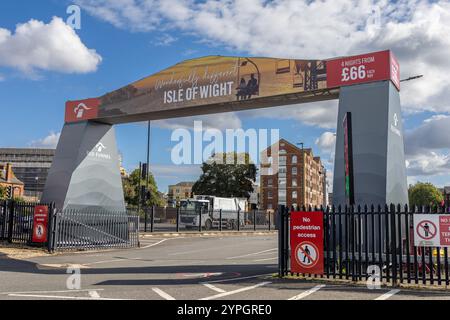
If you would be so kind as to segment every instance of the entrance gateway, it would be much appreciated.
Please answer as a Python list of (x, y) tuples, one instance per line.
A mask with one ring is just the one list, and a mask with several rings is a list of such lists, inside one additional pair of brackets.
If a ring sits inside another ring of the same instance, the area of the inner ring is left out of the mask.
[[(126, 211), (119, 168), (119, 160), (113, 124), (191, 116), (338, 99), (339, 103), (333, 189), (333, 203), (345, 205), (349, 198), (354, 199), (354, 204), (383, 204), (388, 203), (407, 204), (408, 200), (399, 90), (400, 86), (399, 64), (390, 50), (366, 54), (322, 60), (308, 60), (211, 56), (184, 61), (169, 68), (97, 98), (66, 102), (65, 122), (42, 198), (43, 202), (55, 202), (57, 209), (74, 209), (83, 210), (94, 209)], [(353, 195), (346, 194), (346, 176), (344, 150), (344, 117), (351, 113)]]

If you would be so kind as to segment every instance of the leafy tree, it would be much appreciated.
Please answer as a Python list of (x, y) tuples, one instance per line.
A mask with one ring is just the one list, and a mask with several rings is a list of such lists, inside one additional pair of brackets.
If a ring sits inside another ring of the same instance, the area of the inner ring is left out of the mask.
[(433, 205), (431, 206), (441, 205), (443, 200), (443, 196), (441, 192), (434, 185), (430, 183), (425, 183), (419, 182), (414, 185), (410, 185), (408, 192), (409, 196), (409, 201), (411, 206), (424, 206)]
[[(224, 154), (213, 155), (212, 159), (202, 164), (202, 174), (199, 179), (193, 186), (192, 190), (194, 194), (203, 195), (209, 195), (221, 197), (236, 197), (249, 198), (250, 194), (253, 190), (253, 184), (256, 180), (257, 167), (251, 162), (248, 153), (242, 154), (233, 153), (229, 154), (223, 153)], [(229, 161), (224, 161), (227, 159), (233, 159), (230, 164)]]
[(6, 199), (7, 192), (6, 188), (0, 185), (0, 199)]
[[(126, 203), (130, 205), (137, 206), (139, 199), (140, 186), (146, 186), (146, 181), (140, 177), (139, 173), (139, 169), (135, 169), (128, 177), (123, 179), (123, 184), (124, 196)], [(163, 206), (163, 200), (158, 192), (156, 183), (153, 175), (149, 172), (148, 182), (148, 186), (150, 193), (150, 198), (143, 203), (147, 206)]]

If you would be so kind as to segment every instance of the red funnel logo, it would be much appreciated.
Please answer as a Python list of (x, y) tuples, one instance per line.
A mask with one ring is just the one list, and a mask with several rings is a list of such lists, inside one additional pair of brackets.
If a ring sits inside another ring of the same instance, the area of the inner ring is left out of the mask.
[(98, 108), (100, 104), (100, 100), (95, 98), (83, 100), (75, 101), (70, 101), (66, 102), (66, 107), (65, 122), (72, 122), (83, 121), (96, 118), (98, 115)]

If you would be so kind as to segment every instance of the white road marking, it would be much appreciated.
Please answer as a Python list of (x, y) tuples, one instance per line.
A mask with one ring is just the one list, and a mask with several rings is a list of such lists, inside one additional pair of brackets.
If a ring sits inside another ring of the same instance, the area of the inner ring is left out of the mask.
[(211, 300), (227, 296), (243, 292), (258, 288), (259, 287), (264, 286), (271, 283), (272, 282), (263, 282), (252, 286), (246, 287), (235, 290), (217, 294), (217, 295), (212, 296), (200, 299), (201, 300)]
[(398, 289), (394, 289), (380, 296), (373, 300), (386, 300), (393, 296), (394, 295), (400, 292), (400, 290)]
[(279, 258), (277, 257), (273, 257), (269, 258), (259, 259), (253, 260), (254, 262), (267, 261), (272, 260), (276, 260)]
[(152, 247), (162, 243), (170, 239), (163, 239), (155, 243), (152, 243), (152, 244), (141, 247), (141, 249), (144, 249)]
[(316, 292), (326, 286), (326, 285), (321, 284), (323, 285), (318, 285), (310, 289), (299, 294), (288, 299), (289, 300), (300, 300)]
[[(265, 276), (272, 275), (272, 273), (269, 273), (265, 274), (255, 275), (243, 277), (232, 278), (226, 279), (221, 279), (217, 280), (209, 281), (207, 283), (215, 283), (230, 282), (238, 280), (241, 280), (255, 278)], [(206, 283), (206, 282), (205, 282), (204, 282), (201, 284)]]
[(264, 250), (259, 252), (251, 253), (243, 255), (231, 257), (225, 258), (228, 259), (235, 259), (245, 257), (256, 255), (257, 255), (268, 252), (278, 250), (278, 248), (274, 248), (272, 249)]
[(91, 298), (95, 298), (96, 299), (100, 298), (100, 296), (97, 291), (93, 290), (94, 291), (89, 291), (89, 295)]
[(176, 300), (176, 299), (165, 292), (158, 288), (152, 288), (153, 291), (163, 298), (167, 300)]
[[(40, 291), (31, 291), (13, 292), (0, 292), (0, 294), (7, 294), (5, 295), (12, 294), (29, 294), (48, 293), (60, 293), (79, 292), (86, 292), (94, 291), (91, 289), (80, 289), (78, 290), (58, 290)], [(105, 289), (95, 289), (95, 291), (102, 291)]]
[(82, 300), (128, 300), (126, 299), (121, 299), (105, 298), (101, 298), (83, 297), (65, 296), (47, 295), (27, 294), (10, 294), (7, 296), (18, 297), (25, 297), (38, 298), (57, 299), (63, 299)]
[(209, 283), (203, 283), (204, 286), (217, 292), (222, 293), (226, 292), (226, 291), (213, 285)]

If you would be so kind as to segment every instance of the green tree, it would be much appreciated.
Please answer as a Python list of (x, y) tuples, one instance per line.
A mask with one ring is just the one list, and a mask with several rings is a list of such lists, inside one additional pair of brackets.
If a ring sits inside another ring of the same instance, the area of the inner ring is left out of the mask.
[(433, 205), (431, 206), (441, 205), (443, 200), (443, 196), (441, 192), (434, 185), (430, 183), (425, 183), (419, 182), (414, 185), (410, 185), (408, 192), (409, 196), (409, 201), (411, 206), (424, 206)]
[(1, 200), (6, 199), (6, 194), (7, 192), (6, 188), (0, 185), (0, 198)]
[[(236, 197), (249, 198), (250, 194), (253, 190), (253, 184), (256, 180), (257, 167), (251, 162), (248, 153), (243, 154), (231, 153), (228, 154), (228, 159), (235, 159), (232, 161), (225, 161), (227, 158), (227, 154), (223, 154), (213, 155), (212, 159), (202, 164), (202, 174), (199, 179), (193, 186), (192, 190), (194, 194), (201, 195), (209, 195), (221, 197)], [(217, 161), (221, 158), (222, 161)]]
[[(140, 186), (146, 186), (146, 181), (140, 177), (139, 173), (139, 169), (135, 169), (127, 178), (123, 178), (123, 183), (124, 197), (127, 204), (130, 205), (137, 206), (139, 199)], [(149, 172), (148, 182), (148, 186), (150, 193), (150, 197), (144, 204), (148, 206), (163, 206), (163, 200), (158, 192), (157, 186), (153, 175)]]

